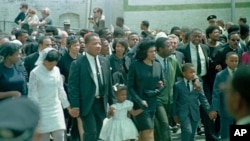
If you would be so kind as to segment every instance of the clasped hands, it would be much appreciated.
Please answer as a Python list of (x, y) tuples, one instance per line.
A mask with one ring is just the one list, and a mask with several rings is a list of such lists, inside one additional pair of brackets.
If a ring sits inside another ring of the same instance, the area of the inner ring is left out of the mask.
[(217, 112), (215, 111), (210, 111), (208, 115), (209, 115), (210, 120), (213, 120), (217, 118)]
[(67, 109), (70, 115), (75, 118), (78, 117), (79, 117), (79, 112), (80, 114), (79, 109), (80, 108), (74, 108), (68, 107)]

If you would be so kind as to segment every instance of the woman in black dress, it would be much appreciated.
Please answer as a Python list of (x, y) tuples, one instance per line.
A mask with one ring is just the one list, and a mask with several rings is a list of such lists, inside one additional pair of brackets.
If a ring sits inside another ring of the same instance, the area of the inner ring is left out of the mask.
[(13, 43), (8, 42), (3, 44), (0, 48), (0, 101), (4, 99), (15, 97), (18, 97), (22, 95), (27, 95), (27, 89), (26, 82), (25, 78), (26, 72), (22, 63), (20, 60), (21, 56), (21, 46), (18, 45), (14, 43)]
[(113, 49), (114, 49), (113, 53), (110, 57), (110, 63), (112, 70), (111, 72), (112, 76), (112, 81), (113, 85), (117, 83), (122, 84), (127, 84), (127, 71), (125, 69), (124, 65), (125, 61), (124, 60), (124, 56), (128, 49), (128, 44), (126, 40), (122, 38), (118, 38), (120, 39), (115, 39), (113, 45)]
[[(68, 77), (71, 63), (79, 57), (81, 56), (80, 52), (79, 54), (80, 46), (79, 38), (73, 35), (72, 35), (68, 37), (67, 38), (67, 47), (68, 51), (64, 54), (63, 55), (57, 65), (59, 67), (60, 71), (60, 72), (63, 76), (65, 81), (64, 82), (64, 87), (67, 94), (68, 90), (67, 92), (68, 81)], [(83, 135), (82, 122), (80, 118), (76, 118), (76, 119), (71, 118), (67, 110), (64, 110), (65, 119), (67, 127), (67, 131), (70, 127), (68, 126), (71, 126), (71, 136), (72, 140), (75, 139), (79, 138), (80, 141), (84, 140), (83, 139)]]
[(144, 111), (139, 115), (135, 117), (135, 121), (137, 125), (139, 132), (139, 141), (154, 141), (154, 118), (156, 107), (156, 97), (163, 88), (164, 80), (163, 71), (160, 63), (155, 61), (155, 57), (156, 51), (155, 46), (155, 42), (151, 40), (144, 40), (139, 43), (137, 52), (136, 53), (136, 57), (137, 61), (134, 61), (131, 65), (129, 69), (128, 78), (128, 91), (131, 96), (134, 103), (134, 109), (143, 109)]

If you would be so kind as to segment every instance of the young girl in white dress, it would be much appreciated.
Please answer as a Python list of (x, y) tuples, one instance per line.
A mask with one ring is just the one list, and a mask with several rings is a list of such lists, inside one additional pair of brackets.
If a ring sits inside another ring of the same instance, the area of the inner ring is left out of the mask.
[(127, 100), (127, 88), (125, 85), (121, 84), (116, 84), (113, 88), (114, 90), (117, 103), (112, 105), (110, 109), (114, 112), (114, 116), (110, 118), (105, 122), (101, 130), (100, 136), (99, 138), (105, 141), (126, 141), (132, 139), (137, 139), (138, 137), (138, 132), (134, 124), (130, 118), (128, 117), (128, 113), (134, 116), (136, 116), (143, 112), (142, 108), (138, 110), (133, 110), (133, 104), (131, 101)]

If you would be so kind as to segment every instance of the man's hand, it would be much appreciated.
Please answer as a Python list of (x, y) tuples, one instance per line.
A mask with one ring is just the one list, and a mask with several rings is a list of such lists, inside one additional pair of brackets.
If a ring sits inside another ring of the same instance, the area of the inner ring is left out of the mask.
[(217, 112), (215, 111), (211, 111), (210, 113), (209, 111), (209, 116), (210, 120), (216, 119), (217, 117)]
[(80, 108), (68, 108), (69, 113), (72, 117), (76, 118), (74, 117), (79, 117), (79, 112), (80, 114), (79, 109)]
[(174, 120), (176, 123), (180, 123), (178, 116), (173, 116)]
[(215, 69), (218, 71), (221, 71), (222, 70), (222, 66), (220, 65), (216, 65)]
[(11, 90), (10, 95), (12, 98), (20, 97), (21, 95), (22, 94), (18, 91), (12, 91)]
[(199, 79), (195, 79), (194, 84), (193, 82), (194, 88), (195, 91), (200, 91), (201, 89), (201, 81), (200, 83)]

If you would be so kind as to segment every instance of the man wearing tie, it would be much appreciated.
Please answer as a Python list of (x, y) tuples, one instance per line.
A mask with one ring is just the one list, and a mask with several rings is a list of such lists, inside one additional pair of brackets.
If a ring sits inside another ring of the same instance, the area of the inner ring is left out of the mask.
[(165, 87), (161, 93), (157, 96), (156, 120), (159, 123), (155, 125), (155, 140), (158, 141), (171, 141), (171, 138), (169, 126), (169, 122), (168, 118), (171, 119), (172, 117), (173, 94), (173, 88), (174, 84), (177, 79), (177, 77), (182, 77), (180, 64), (178, 62), (175, 58), (171, 57), (172, 51), (173, 53), (173, 48), (170, 39), (165, 37), (159, 37), (156, 41), (155, 45), (157, 50), (156, 59), (161, 64), (164, 71), (164, 77), (166, 81), (165, 83)]
[[(204, 44), (202, 44), (202, 32), (199, 28), (195, 28), (191, 31), (190, 36), (190, 43), (189, 43), (185, 46), (179, 48), (179, 51), (183, 53), (185, 57), (185, 62), (187, 63), (191, 63), (193, 64), (196, 71), (196, 75), (199, 77), (201, 82), (202, 82), (204, 93), (209, 103), (211, 103), (212, 99), (211, 88), (209, 84), (209, 77), (208, 73), (209, 61), (209, 57), (210, 51), (208, 46)], [(209, 118), (206, 112), (201, 108), (201, 116), (205, 128), (205, 132), (206, 140), (212, 141), (216, 140), (215, 136), (213, 135), (214, 133), (214, 125), (212, 121)]]
[(195, 134), (198, 124), (199, 119), (200, 121), (200, 114), (199, 105), (202, 105), (202, 108), (206, 111), (207, 115), (210, 110), (210, 106), (205, 96), (202, 88), (199, 90), (194, 90), (194, 86), (192, 82), (195, 78), (195, 73), (196, 73), (194, 65), (190, 63), (187, 63), (182, 66), (182, 73), (184, 78), (175, 83), (174, 88), (174, 100), (173, 113), (175, 122), (180, 123), (181, 127), (181, 141), (195, 141)]
[(98, 55), (101, 50), (101, 44), (99, 36), (94, 33), (90, 33), (92, 34), (87, 35), (85, 39), (86, 49), (86, 55), (81, 56), (77, 60), (73, 61), (71, 65), (69, 74), (68, 83), (69, 100), (73, 110), (75, 117), (80, 116), (83, 122), (84, 134), (84, 141), (97, 141), (99, 136), (103, 121), (106, 116), (107, 107), (107, 103), (112, 104), (113, 102), (113, 95), (111, 81), (110, 65), (108, 60)]

